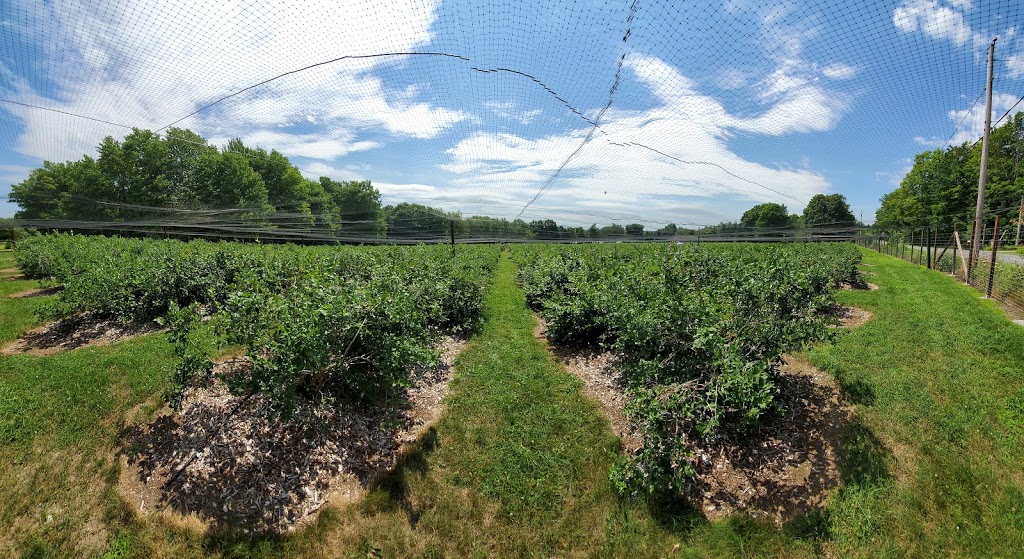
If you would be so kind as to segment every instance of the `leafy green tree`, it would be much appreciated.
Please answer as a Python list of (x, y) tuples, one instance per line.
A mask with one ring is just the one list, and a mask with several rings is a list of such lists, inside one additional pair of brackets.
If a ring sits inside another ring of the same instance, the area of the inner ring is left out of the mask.
[(677, 234), (678, 228), (674, 223), (669, 223), (656, 231), (656, 235), (661, 236), (673, 236)]
[(600, 237), (614, 237), (623, 236), (627, 233), (623, 226), (617, 224), (613, 224), (600, 228)]
[(452, 217), (442, 210), (414, 203), (402, 203), (385, 209), (385, 216), (388, 237), (394, 238), (419, 239), (429, 239), (449, 236)]
[(625, 231), (627, 235), (634, 236), (642, 236), (644, 231), (644, 226), (641, 224), (635, 224), (630, 224), (625, 227)]
[(776, 203), (763, 203), (755, 206), (745, 212), (741, 218), (741, 223), (747, 227), (768, 228), (781, 228), (789, 226), (790, 222), (788, 211), (785, 205)]
[(533, 237), (537, 239), (558, 239), (560, 236), (560, 229), (557, 223), (550, 219), (545, 220), (539, 220), (531, 221), (529, 225)]
[(849, 205), (844, 195), (836, 193), (831, 195), (817, 194), (811, 198), (804, 210), (803, 215), (804, 224), (809, 227), (840, 225), (852, 225), (856, 223), (856, 218), (850, 210)]
[(342, 223), (341, 230), (347, 234), (353, 234), (379, 237), (385, 234), (388, 226), (381, 203), (381, 196), (378, 190), (374, 188), (369, 180), (359, 181), (334, 181), (327, 177), (320, 177), (320, 183), (326, 193), (333, 199)]
[(246, 216), (266, 216), (273, 212), (273, 208), (268, 201), (267, 190), (260, 175), (251, 168), (246, 157), (237, 153), (225, 152), (215, 156), (207, 157), (204, 163), (203, 183), (199, 198), (205, 207), (220, 208), (237, 208), (245, 211)]

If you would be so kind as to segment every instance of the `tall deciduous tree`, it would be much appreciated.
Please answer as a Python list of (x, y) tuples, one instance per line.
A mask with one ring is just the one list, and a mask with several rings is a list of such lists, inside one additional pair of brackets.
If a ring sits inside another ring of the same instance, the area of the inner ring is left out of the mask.
[(840, 225), (852, 225), (856, 223), (856, 218), (851, 211), (844, 195), (836, 193), (831, 195), (817, 194), (811, 198), (804, 210), (803, 215), (804, 224), (809, 227)]
[(770, 228), (776, 228), (787, 227), (789, 224), (789, 217), (788, 210), (785, 205), (774, 203), (763, 203), (755, 206), (745, 212), (741, 218), (741, 223), (747, 227)]

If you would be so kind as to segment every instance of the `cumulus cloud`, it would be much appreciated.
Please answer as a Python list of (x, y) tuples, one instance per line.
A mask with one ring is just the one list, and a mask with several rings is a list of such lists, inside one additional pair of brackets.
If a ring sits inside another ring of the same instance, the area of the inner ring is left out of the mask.
[[(983, 136), (984, 126), (984, 103), (978, 103), (973, 106), (949, 111), (946, 116), (954, 126), (959, 125), (959, 128), (951, 138), (947, 138), (914, 136), (913, 141), (920, 145), (936, 148), (976, 141)], [(1012, 94), (995, 91), (992, 98), (993, 126), (1004, 124), (1005, 120), (999, 123), (995, 121), (1007, 113), (1007, 119), (1020, 112), (1024, 112), (1024, 104), (1014, 106), (1020, 98)]]
[(969, 10), (971, 6), (968, 1), (952, 2), (953, 7), (944, 6), (936, 0), (907, 0), (893, 10), (892, 21), (896, 28), (906, 33), (921, 32), (930, 38), (948, 40), (958, 46), (971, 46), (976, 48), (984, 45), (988, 42), (982, 34), (974, 32), (963, 15), (963, 10)]
[[(650, 219), (670, 219), (673, 211), (704, 215), (713, 220), (734, 218), (717, 211), (713, 201), (725, 197), (759, 202), (782, 201), (797, 211), (810, 196), (828, 190), (828, 182), (820, 175), (807, 169), (773, 168), (740, 157), (729, 149), (727, 139), (737, 131), (769, 136), (830, 129), (848, 106), (834, 101), (836, 96), (809, 82), (789, 83), (771, 94), (775, 101), (762, 114), (750, 116), (730, 114), (716, 99), (700, 91), (693, 80), (657, 57), (629, 56), (626, 66), (635, 78), (659, 100), (659, 107), (644, 111), (608, 111), (593, 139), (561, 170), (561, 178), (541, 200), (557, 200), (559, 206), (575, 208), (567, 218), (588, 223), (587, 212), (625, 219), (642, 212)], [(460, 175), (457, 184), (476, 187), (485, 192), (504, 192), (523, 203), (566, 162), (566, 154), (574, 152), (590, 131), (585, 126), (567, 132), (532, 139), (506, 133), (476, 133), (446, 151), (451, 158), (442, 169)], [(540, 215), (542, 208), (531, 208)]]
[(847, 80), (852, 78), (857, 74), (857, 69), (852, 66), (840, 63), (836, 63), (825, 66), (822, 70), (822, 74), (829, 79), (840, 80)]
[[(186, 12), (174, 0), (129, 0), (107, 8), (82, 0), (13, 0), (28, 20), (21, 30), (22, 39), (36, 44), (56, 87), (43, 89), (20, 76), (0, 88), (4, 95), (15, 100), (137, 127), (157, 129), (220, 97), (285, 72), (342, 56), (354, 57), (411, 51), (431, 41), (431, 27), (436, 18), (436, 2), (367, 2), (343, 10), (329, 3), (311, 4), (297, 0), (255, 4), (238, 0), (203, 0), (190, 3)], [(460, 110), (435, 106), (419, 98), (416, 89), (390, 90), (375, 73), (378, 68), (401, 62), (402, 57), (352, 58), (289, 76), (248, 91), (181, 123), (205, 134), (260, 135), (277, 126), (275, 138), (302, 156), (335, 156), (378, 144), (358, 139), (362, 130), (384, 130), (396, 137), (431, 138), (469, 116)], [(123, 135), (124, 128), (31, 109), (5, 106), (25, 126), (15, 149), (35, 158), (75, 158), (92, 151), (105, 134)], [(329, 139), (319, 145), (303, 135), (287, 141), (288, 127), (300, 122), (315, 122), (328, 130), (343, 129), (344, 140)]]
[(1008, 77), (1012, 79), (1016, 79), (1024, 76), (1024, 54), (1014, 54), (1016, 55), (1011, 55), (1006, 58), (1006, 65), (1008, 73)]
[(523, 110), (513, 101), (500, 102), (496, 101), (489, 101), (484, 103), (484, 106), (489, 109), (499, 117), (515, 121), (525, 125), (529, 124), (543, 112), (539, 109)]

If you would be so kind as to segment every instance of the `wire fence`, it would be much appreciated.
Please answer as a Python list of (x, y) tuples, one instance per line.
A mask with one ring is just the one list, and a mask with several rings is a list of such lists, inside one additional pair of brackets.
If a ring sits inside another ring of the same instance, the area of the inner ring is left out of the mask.
[(1007, 229), (999, 230), (994, 226), (985, 228), (981, 236), (982, 242), (972, 259), (972, 244), (971, 231), (965, 228), (960, 230), (944, 230), (937, 228), (913, 228), (902, 231), (881, 233), (866, 231), (855, 239), (858, 244), (885, 254), (931, 269), (947, 273), (975, 288), (983, 295), (1003, 304), (1012, 319), (1024, 319), (1024, 256), (1014, 250), (1015, 237), (1007, 234)]

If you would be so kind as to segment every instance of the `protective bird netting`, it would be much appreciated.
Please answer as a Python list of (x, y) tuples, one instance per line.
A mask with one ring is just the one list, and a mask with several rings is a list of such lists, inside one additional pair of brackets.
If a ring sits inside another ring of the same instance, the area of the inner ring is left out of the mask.
[[(895, 188), (919, 151), (977, 140), (982, 130), (987, 47), (998, 36), (993, 116), (996, 125), (1024, 108), (1023, 3), (1018, 1), (920, 0), (825, 2), (694, 2), (635, 0), (608, 2), (253, 1), (5, 0), (0, 6), (0, 167), (5, 195), (44, 161), (98, 160), (95, 177), (78, 168), (76, 179), (39, 187), (31, 193), (44, 209), (26, 217), (27, 224), (161, 230), (218, 232), (239, 237), (264, 235), (271, 228), (287, 238), (398, 238), (445, 238), (454, 215), (468, 237), (512, 237), (518, 220), (576, 230), (642, 223), (648, 231), (699, 227), (735, 219), (754, 203), (777, 202), (798, 213), (818, 193), (842, 192), (869, 223), (880, 196)], [(366, 209), (367, 190), (350, 181), (370, 181), (391, 213), (382, 218)], [(219, 181), (242, 193), (227, 198), (207, 185)], [(209, 146), (238, 156), (212, 162)], [(153, 131), (159, 138), (132, 136), (132, 129)], [(118, 149), (100, 144), (111, 135)]]

